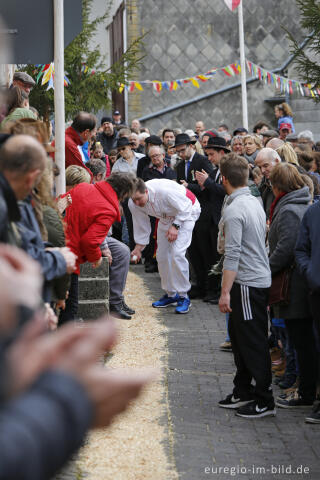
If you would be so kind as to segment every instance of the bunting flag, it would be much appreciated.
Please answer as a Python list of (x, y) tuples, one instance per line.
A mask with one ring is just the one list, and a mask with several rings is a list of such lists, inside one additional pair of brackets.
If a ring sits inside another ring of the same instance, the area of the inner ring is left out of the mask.
[[(206, 73), (179, 79), (159, 81), (160, 80), (130, 80), (127, 84), (123, 83), (119, 83), (118, 89), (121, 94), (125, 90), (131, 93), (136, 91), (143, 92), (145, 87), (152, 86), (154, 91), (158, 93), (165, 91), (174, 92), (184, 85), (190, 85), (199, 89), (202, 83), (205, 83), (213, 78), (218, 73), (223, 74), (227, 77), (234, 77), (241, 74), (240, 62), (236, 62), (219, 68), (212, 68)], [(264, 84), (272, 86), (279, 89), (283, 93), (291, 95), (296, 92), (304, 96), (315, 97), (320, 98), (320, 86), (308, 84), (278, 75), (246, 59), (246, 65), (250, 75), (257, 78)], [(54, 89), (54, 64), (36, 65), (38, 71), (36, 79), (38, 84), (42, 76), (41, 85), (48, 84), (47, 89)], [(95, 70), (88, 68), (85, 64), (81, 64), (81, 73), (92, 75), (96, 74)], [(67, 86), (71, 83), (65, 74), (64, 81), (64, 85)]]
[(241, 0), (224, 0), (225, 3), (230, 10), (233, 11), (238, 7), (241, 2)]

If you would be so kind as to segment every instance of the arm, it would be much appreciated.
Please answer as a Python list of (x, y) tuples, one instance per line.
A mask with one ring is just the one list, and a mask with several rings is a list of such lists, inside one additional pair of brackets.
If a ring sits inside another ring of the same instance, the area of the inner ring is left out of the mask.
[(81, 446), (86, 433), (92, 422), (92, 406), (83, 387), (69, 375), (63, 374), (57, 371), (44, 373), (33, 387), (26, 392), (10, 402), (1, 410), (0, 423), (0, 478), (4, 480), (10, 479), (29, 480), (49, 480), (70, 458), (73, 453)]
[(228, 270), (224, 270), (223, 272), (222, 283), (221, 295), (219, 301), (219, 308), (222, 313), (229, 313), (233, 311), (230, 307), (230, 292), (237, 274), (237, 272)]
[[(275, 248), (271, 254), (269, 260), (272, 274), (273, 274), (289, 266), (293, 262), (294, 256), (294, 250), (300, 225), (300, 218), (292, 210), (284, 210), (278, 213), (279, 218), (277, 220), (277, 233), (278, 240)], [(272, 232), (272, 224), (271, 224), (269, 236)]]
[(144, 247), (149, 244), (149, 240), (151, 231), (151, 225), (149, 217), (147, 213), (143, 211), (141, 207), (136, 206), (131, 199), (129, 199), (128, 206), (131, 212), (132, 216), (135, 243)]
[(66, 168), (71, 165), (77, 165), (87, 170), (87, 171), (90, 175), (91, 181), (93, 177), (93, 176), (92, 172), (86, 167), (82, 160), (81, 155), (77, 147), (73, 144), (69, 142), (66, 142), (65, 151), (65, 158)]
[(203, 186), (211, 192), (218, 196), (223, 197), (225, 197), (226, 193), (224, 188), (223, 185), (216, 183), (214, 179), (213, 179), (209, 176), (204, 182)]
[(189, 199), (184, 192), (173, 190), (167, 191), (166, 201), (169, 207), (175, 210), (176, 212), (175, 218), (173, 222), (178, 225), (182, 225), (183, 222), (189, 219), (193, 207), (192, 203)]
[(100, 245), (105, 239), (110, 227), (115, 219), (111, 214), (107, 214), (99, 213), (86, 232), (80, 239), (80, 249), (84, 252), (86, 257), (89, 262), (93, 263), (101, 258), (101, 252)]
[(295, 249), (295, 256), (297, 265), (300, 273), (305, 277), (311, 262), (311, 251), (310, 234), (309, 230), (307, 214), (305, 214), (301, 223), (297, 241)]

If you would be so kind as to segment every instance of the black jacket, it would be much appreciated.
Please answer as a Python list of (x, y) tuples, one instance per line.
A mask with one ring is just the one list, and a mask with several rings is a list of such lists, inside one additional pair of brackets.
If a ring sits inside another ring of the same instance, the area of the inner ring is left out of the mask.
[(259, 186), (259, 190), (262, 198), (263, 204), (264, 209), (266, 213), (267, 219), (269, 219), (270, 213), (270, 209), (271, 205), (275, 198), (272, 189), (270, 182), (270, 181), (263, 177), (263, 179), (260, 185)]
[(0, 173), (0, 243), (8, 243), (10, 244), (19, 245), (19, 236), (17, 231), (12, 224), (12, 222), (18, 222), (20, 219), (20, 213), (16, 197), (10, 185), (2, 173)]
[(209, 193), (209, 200), (211, 207), (211, 214), (213, 222), (217, 227), (221, 217), (221, 210), (226, 193), (224, 188), (222, 184), (217, 183), (216, 178), (218, 173), (219, 173), (217, 168), (210, 173), (208, 178), (204, 183), (204, 187)]
[(310, 290), (320, 292), (320, 250), (319, 246), (320, 232), (320, 201), (309, 207), (304, 215), (301, 224), (295, 251), (296, 262), (300, 272), (307, 281)]
[(101, 143), (105, 154), (108, 154), (110, 150), (116, 149), (117, 145), (118, 135), (118, 133), (115, 128), (112, 136), (108, 136), (103, 132), (97, 134), (97, 141)]
[(147, 166), (143, 169), (141, 177), (145, 182), (149, 180), (156, 179), (165, 179), (176, 180), (176, 172), (169, 167), (165, 165), (163, 173), (162, 173), (158, 170), (156, 168)]
[(201, 213), (198, 221), (203, 222), (208, 222), (211, 218), (211, 212), (210, 197), (209, 193), (206, 189), (202, 189), (196, 180), (195, 175), (196, 171), (200, 171), (205, 170), (209, 175), (213, 170), (213, 168), (207, 157), (195, 152), (189, 167), (187, 179), (185, 173), (186, 163), (183, 161), (178, 164), (176, 168), (177, 174), (177, 181), (180, 185), (180, 180), (185, 180), (188, 184), (188, 188), (191, 192), (195, 194), (200, 204), (201, 208)]

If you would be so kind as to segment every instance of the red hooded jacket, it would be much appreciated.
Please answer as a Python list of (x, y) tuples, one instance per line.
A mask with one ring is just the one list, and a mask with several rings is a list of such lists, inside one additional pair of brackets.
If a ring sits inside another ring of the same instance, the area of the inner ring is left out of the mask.
[(112, 224), (116, 221), (120, 221), (119, 201), (115, 191), (105, 180), (94, 184), (81, 183), (68, 192), (72, 198), (72, 204), (67, 208), (65, 218), (66, 226), (66, 234), (67, 244), (74, 253), (78, 256), (76, 273), (79, 273), (79, 265), (86, 262), (96, 262), (101, 256), (100, 246), (107, 234)]
[[(82, 160), (81, 155), (77, 147), (83, 145), (79, 135), (75, 129), (71, 126), (66, 129), (65, 134), (65, 169), (72, 165), (76, 165), (80, 166), (88, 171), (92, 180), (93, 176), (91, 171), (86, 167)], [(56, 141), (52, 141), (52, 146), (54, 147)], [(55, 155), (52, 155), (53, 160)]]

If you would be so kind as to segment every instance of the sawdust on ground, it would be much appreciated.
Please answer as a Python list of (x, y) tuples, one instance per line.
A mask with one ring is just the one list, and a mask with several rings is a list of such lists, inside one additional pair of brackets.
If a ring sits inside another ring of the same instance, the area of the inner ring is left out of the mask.
[(131, 321), (117, 320), (119, 331), (119, 342), (112, 351), (113, 356), (107, 363), (107, 368), (139, 368), (150, 367), (158, 369), (160, 373), (159, 379), (146, 389), (139, 399), (131, 405), (130, 409), (118, 417), (110, 428), (92, 432), (89, 437), (87, 445), (82, 449), (78, 462), (80, 469), (85, 472), (87, 480), (173, 480), (178, 478), (174, 467), (170, 464), (167, 453), (170, 452), (170, 431), (164, 426), (169, 415), (164, 374), (167, 363), (166, 327), (159, 319), (157, 310), (151, 307), (152, 300), (142, 279), (133, 272), (129, 272), (125, 296), (127, 303), (137, 311)]

